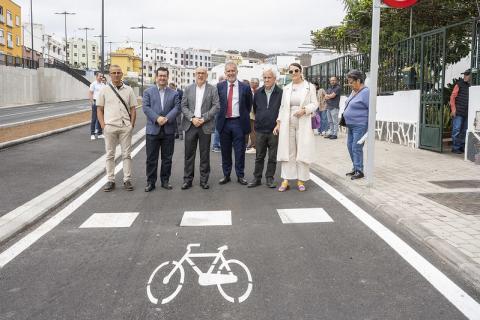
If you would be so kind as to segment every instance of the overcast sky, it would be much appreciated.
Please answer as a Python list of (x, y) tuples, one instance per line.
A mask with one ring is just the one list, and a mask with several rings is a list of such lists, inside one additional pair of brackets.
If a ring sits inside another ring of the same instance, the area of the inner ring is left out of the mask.
[[(130, 30), (130, 26), (138, 26), (142, 24), (155, 28), (155, 30), (145, 30), (144, 42), (170, 46), (189, 47), (209, 49), (231, 49), (244, 50), (253, 49), (260, 52), (270, 53), (294, 50), (303, 43), (309, 42), (309, 34), (310, 30), (340, 23), (344, 15), (342, 0), (254, 0), (232, 1), (210, 0), (105, 0), (105, 41), (124, 42), (141, 40), (140, 30)], [(33, 0), (33, 11), (34, 23), (44, 24), (46, 33), (53, 34), (59, 40), (64, 37), (64, 17), (53, 13), (65, 11), (73, 12), (77, 15), (67, 17), (67, 29), (69, 37), (73, 35), (84, 37), (84, 31), (78, 31), (79, 27), (91, 27), (96, 29), (89, 32), (89, 37), (101, 34), (101, 0), (62, 1), (56, 0)], [(13, 0), (22, 6), (23, 21), (27, 23), (30, 18), (30, 0)], [(112, 47), (121, 46), (113, 44)]]

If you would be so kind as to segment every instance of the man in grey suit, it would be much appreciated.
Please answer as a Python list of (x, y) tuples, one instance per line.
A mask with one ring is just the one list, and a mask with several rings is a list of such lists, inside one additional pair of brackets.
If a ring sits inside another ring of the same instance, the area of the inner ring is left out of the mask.
[(198, 142), (200, 151), (200, 186), (204, 189), (209, 189), (208, 180), (210, 172), (210, 151), (211, 135), (215, 129), (215, 117), (219, 110), (220, 106), (217, 88), (205, 82), (208, 76), (206, 67), (198, 67), (195, 74), (196, 82), (186, 88), (183, 95), (181, 104), (183, 116), (183, 121), (182, 126), (185, 133), (185, 155), (184, 182), (182, 186), (182, 191), (191, 188), (194, 176), (196, 151)]

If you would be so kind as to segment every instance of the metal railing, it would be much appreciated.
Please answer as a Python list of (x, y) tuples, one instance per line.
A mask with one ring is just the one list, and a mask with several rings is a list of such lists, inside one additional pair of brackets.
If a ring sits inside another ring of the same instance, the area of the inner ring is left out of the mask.
[(63, 62), (59, 60), (52, 58), (47, 58), (44, 63), (44, 66), (48, 68), (55, 68), (63, 71), (69, 74), (76, 79), (88, 86), (92, 83), (83, 76), (87, 75), (85, 70), (80, 70), (72, 68)]
[(36, 69), (40, 66), (39, 65), (38, 61), (33, 61), (30, 59), (23, 58), (21, 57), (17, 57), (0, 53), (0, 65), (10, 66), (15, 67), (19, 67), (32, 69)]

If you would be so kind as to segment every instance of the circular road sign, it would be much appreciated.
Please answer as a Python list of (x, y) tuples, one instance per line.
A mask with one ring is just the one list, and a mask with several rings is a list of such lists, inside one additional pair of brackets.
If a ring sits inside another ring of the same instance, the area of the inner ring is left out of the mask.
[(387, 5), (391, 7), (398, 8), (406, 8), (416, 4), (417, 0), (383, 0), (383, 2)]

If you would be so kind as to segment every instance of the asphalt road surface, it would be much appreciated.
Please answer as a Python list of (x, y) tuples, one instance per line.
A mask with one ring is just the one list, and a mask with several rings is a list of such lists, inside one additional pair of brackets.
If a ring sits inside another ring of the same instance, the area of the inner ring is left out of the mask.
[(20, 122), (34, 120), (51, 116), (59, 115), (84, 110), (90, 110), (91, 108), (88, 100), (78, 100), (76, 101), (72, 101), (53, 103), (31, 105), (18, 107), (0, 108), (0, 126)]
[[(478, 310), (478, 295), (459, 281), (453, 272), (437, 261), (429, 251), (391, 226), (409, 245), (389, 245), (386, 241), (396, 242), (391, 236), (374, 232), (375, 223), (361, 222), (356, 209), (347, 209), (351, 200), (361, 205), (357, 210), (374, 211), (351, 197), (342, 200), (328, 187), (309, 181), (306, 192), (300, 193), (294, 189), (284, 193), (261, 186), (250, 190), (234, 181), (224, 186), (217, 185), (221, 177), (220, 154), (212, 153), (211, 189), (205, 191), (199, 187), (198, 164), (193, 188), (183, 192), (180, 188), (183, 178), (183, 143), (177, 141), (171, 180), (174, 189), (170, 191), (158, 187), (152, 193), (144, 193), (145, 148), (137, 147), (138, 154), (134, 157), (134, 192), (127, 192), (121, 188), (122, 172), (117, 175), (117, 189), (110, 193), (101, 192), (101, 180), (78, 198), (84, 203), (69, 214), (65, 214), (67, 207), (29, 232), (1, 247), (0, 264), (8, 253), (16, 255), (0, 268), (0, 319), (257, 319), (427, 319), (444, 320), (467, 319), (468, 310)], [(253, 170), (253, 155), (247, 155), (247, 171), (249, 179)], [(446, 276), (464, 288), (460, 293), (445, 280)], [(407, 263), (411, 250), (420, 255)], [(437, 267), (438, 274), (430, 269), (428, 260)], [(16, 241), (23, 243), (15, 249)]]

